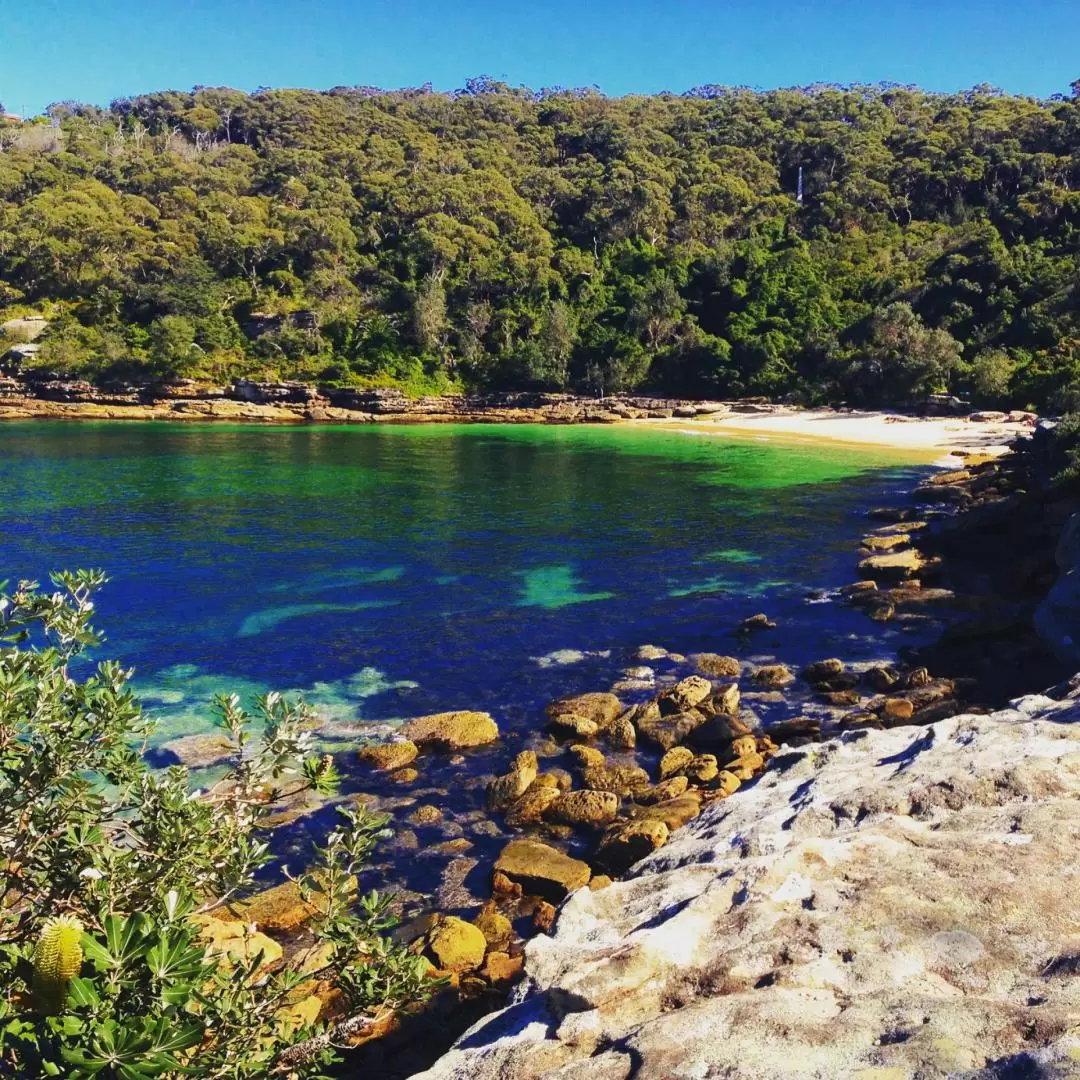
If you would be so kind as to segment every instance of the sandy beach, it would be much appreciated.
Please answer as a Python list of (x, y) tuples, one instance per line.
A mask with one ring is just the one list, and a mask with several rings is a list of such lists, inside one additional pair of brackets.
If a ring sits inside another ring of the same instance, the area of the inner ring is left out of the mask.
[(768, 438), (822, 440), (893, 448), (939, 457), (943, 464), (955, 464), (958, 455), (1000, 456), (1008, 451), (1010, 442), (1020, 435), (1031, 434), (1032, 424), (1021, 421), (937, 417), (917, 418), (884, 411), (847, 411), (774, 408), (768, 411), (745, 413), (727, 412), (701, 415), (690, 419), (633, 421), (640, 423), (693, 433), (735, 434)]

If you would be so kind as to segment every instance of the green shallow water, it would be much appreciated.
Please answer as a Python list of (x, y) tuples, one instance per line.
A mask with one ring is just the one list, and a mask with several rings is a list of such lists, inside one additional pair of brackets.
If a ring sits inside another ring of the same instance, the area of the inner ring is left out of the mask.
[[(5, 510), (0, 560), (7, 577), (39, 577), (62, 566), (103, 566), (114, 579), (100, 601), (111, 652), (137, 667), (139, 685), (162, 713), (162, 737), (206, 728), (211, 695), (234, 687), (248, 693), (272, 687), (304, 691), (350, 722), (391, 720), (427, 708), (476, 706), (524, 717), (558, 681), (596, 678), (598, 660), (570, 671), (535, 661), (553, 651), (612, 652), (608, 666), (614, 673), (624, 652), (649, 639), (680, 649), (719, 648), (728, 627), (759, 606), (789, 612), (783, 647), (798, 653), (818, 647), (822, 619), (801, 601), (806, 588), (835, 586), (848, 578), (862, 510), (910, 483), (923, 468), (885, 450), (680, 433), (643, 427), (449, 425), (276, 428), (213, 425), (13, 423), (0, 426), (0, 499)], [(837, 608), (825, 636), (867, 638), (866, 625), (852, 628)]]

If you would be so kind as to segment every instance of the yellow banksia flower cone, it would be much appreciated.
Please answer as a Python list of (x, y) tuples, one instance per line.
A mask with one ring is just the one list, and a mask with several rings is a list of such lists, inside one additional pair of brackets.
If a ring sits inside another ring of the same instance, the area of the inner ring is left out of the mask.
[(48, 920), (42, 928), (33, 956), (33, 974), (32, 991), (38, 1007), (47, 1014), (56, 1014), (62, 1009), (70, 980), (79, 974), (83, 959), (82, 940), (83, 926), (78, 919), (68, 915), (62, 915)]

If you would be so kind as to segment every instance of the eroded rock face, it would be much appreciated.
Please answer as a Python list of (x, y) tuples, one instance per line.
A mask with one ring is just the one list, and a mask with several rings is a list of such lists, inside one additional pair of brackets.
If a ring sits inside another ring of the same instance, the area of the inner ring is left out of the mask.
[[(660, 848), (603, 890), (580, 889), (562, 906), (551, 937), (536, 938), (526, 948), (526, 979), (510, 1007), (479, 1021), (421, 1080), (530, 1080), (544, 1076), (653, 1080), (710, 1076), (762, 1080), (805, 1080), (1039, 1076), (1066, 1077), (1075, 1066), (1074, 1018), (1080, 1005), (1080, 980), (1075, 977), (1077, 836), (1080, 830), (1080, 706), (1075, 696), (1060, 702), (1034, 696), (996, 714), (956, 716), (927, 727), (854, 732), (812, 747), (785, 750), (755, 784), (711, 805)], [(663, 830), (640, 825), (642, 848)]]

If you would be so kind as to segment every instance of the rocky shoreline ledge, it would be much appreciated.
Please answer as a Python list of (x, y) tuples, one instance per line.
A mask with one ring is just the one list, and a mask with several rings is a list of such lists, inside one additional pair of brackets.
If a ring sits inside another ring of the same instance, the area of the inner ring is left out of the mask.
[(413, 399), (395, 389), (332, 388), (299, 383), (268, 383), (239, 378), (226, 388), (191, 382), (98, 386), (88, 382), (28, 373), (20, 378), (0, 378), (0, 418), (110, 419), (249, 422), (275, 424), (308, 423), (612, 423), (634, 419), (687, 419), (733, 412), (768, 412), (772, 407), (762, 400), (730, 403), (624, 396), (601, 400), (557, 393), (511, 392), (480, 395), (451, 394)]
[(978, 446), (996, 452), (1035, 419), (1025, 411), (978, 413), (952, 398), (928, 401), (918, 411), (918, 416), (827, 408), (808, 410), (755, 398), (732, 401), (707, 401), (624, 394), (599, 399), (562, 393), (522, 392), (444, 395), (412, 398), (393, 388), (360, 389), (236, 379), (227, 387), (194, 382), (95, 385), (90, 382), (60, 378), (56, 373), (31, 370), (14, 377), (0, 376), (0, 420), (50, 419), (210, 421), (280, 425), (305, 424), (496, 423), (607, 424), (634, 421), (678, 423), (695, 420), (703, 429), (772, 437), (806, 437), (925, 450)]
[(1076, 875), (1075, 839), (1080, 824), (1080, 704), (1073, 692), (1061, 700), (1035, 695), (990, 715), (958, 715), (923, 728), (846, 732), (834, 740), (781, 751), (754, 785), (710, 807), (620, 880), (599, 891), (579, 889), (563, 904), (550, 936), (536, 937), (525, 948), (525, 978), (508, 1007), (478, 1023), (422, 1077), (426, 1080), (495, 1080), (558, 1077), (562, 1080), (667, 1080), (705, 1076), (882, 1080), (1073, 1075), (1078, 1051), (1075, 907), (1070, 883)]

